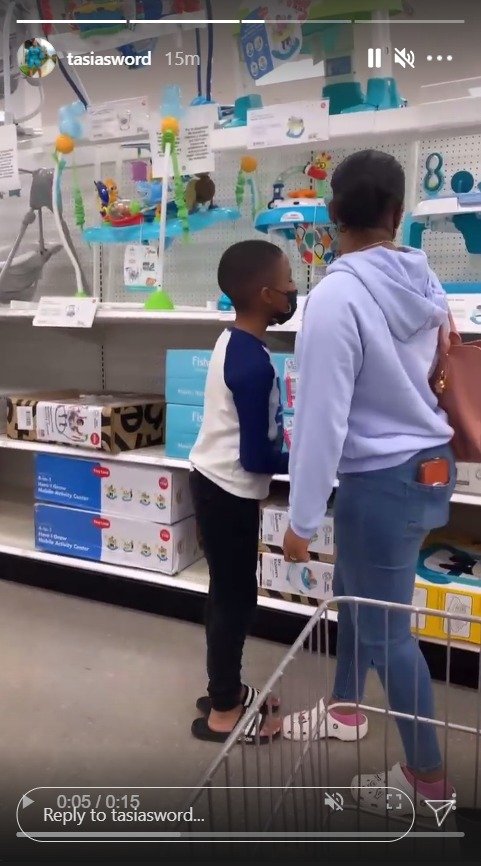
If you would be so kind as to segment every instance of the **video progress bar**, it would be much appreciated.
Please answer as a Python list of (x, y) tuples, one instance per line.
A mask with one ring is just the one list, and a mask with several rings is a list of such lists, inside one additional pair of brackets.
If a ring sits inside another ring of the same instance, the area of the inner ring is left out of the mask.
[[(85, 19), (80, 22), (84, 24), (106, 25), (119, 24), (147, 25), (156, 24), (177, 25), (234, 24), (270, 24), (275, 25), (296, 23), (291, 19), (282, 20), (260, 19), (194, 19), (190, 18), (180, 19), (164, 18), (157, 19)], [(460, 25), (466, 23), (465, 19), (401, 19), (397, 20), (389, 19), (368, 20), (364, 19), (349, 19), (313, 19), (299, 20), (297, 23), (308, 25), (319, 24), (332, 24), (336, 25), (343, 24), (382, 25), (429, 25), (433, 24), (448, 25)], [(67, 24), (72, 23), (71, 19), (16, 19), (16, 24)]]
[(41, 831), (32, 833), (18, 832), (16, 837), (48, 840), (65, 839), (117, 839), (121, 840), (132, 839), (175, 839), (179, 840), (238, 839), (270, 840), (277, 839), (283, 840), (316, 839), (353, 839), (361, 841), (375, 839), (400, 839), (413, 836), (420, 838), (464, 838), (464, 832), (433, 832), (425, 831), (399, 832), (381, 831), (365, 832), (347, 831), (339, 832), (331, 831), (309, 832), (271, 832), (267, 833), (245, 832), (175, 832), (161, 831), (146, 832), (74, 831)]

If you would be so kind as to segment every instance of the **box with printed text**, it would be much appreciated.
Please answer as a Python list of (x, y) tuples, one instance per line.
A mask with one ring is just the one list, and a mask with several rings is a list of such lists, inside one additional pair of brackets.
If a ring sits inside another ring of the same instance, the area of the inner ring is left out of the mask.
[(35, 500), (71, 507), (141, 519), (158, 523), (171, 524), (191, 515), (194, 511), (189, 486), (189, 472), (183, 469), (171, 470), (156, 466), (133, 465), (126, 463), (82, 459), (41, 453), (35, 459)]
[(153, 571), (173, 575), (187, 567), (202, 556), (197, 539), (195, 517), (189, 517), (171, 526), (125, 517), (76, 509), (45, 503), (35, 503), (35, 540), (37, 549), (58, 554)]
[(8, 397), (7, 435), (11, 438), (23, 440), (65, 444), (115, 453), (163, 443), (165, 402), (162, 396), (124, 393), (112, 394), (90, 394), (73, 391), (47, 394), (38, 393)]
[[(282, 549), (284, 536), (289, 524), (287, 505), (278, 505), (268, 502), (262, 507), (261, 540), (264, 544)], [(335, 554), (334, 533), (334, 524), (333, 515), (327, 514), (321, 525), (309, 544), (309, 552), (317, 554), (324, 559), (332, 558), (333, 562)]]
[(212, 352), (207, 350), (197, 350), (169, 349), (166, 354), (166, 400), (168, 404), (193, 405), (203, 407), (205, 386), (209, 364)]
[(166, 436), (166, 444), (165, 451), (167, 457), (172, 458), (189, 459), (190, 452), (194, 446), (202, 424), (203, 418), (203, 408), (191, 405), (168, 404), (167, 409)]
[(295, 408), (295, 404), (297, 381), (297, 374), (294, 356), (292, 353), (271, 353), (271, 360), (279, 380), (281, 401), (285, 413), (292, 413)]
[(330, 600), (333, 596), (332, 584), (334, 571), (334, 564), (312, 560), (305, 564), (285, 562), (282, 555), (263, 552), (261, 556), (261, 587), (266, 590), (284, 594), (288, 594), (322, 600)]

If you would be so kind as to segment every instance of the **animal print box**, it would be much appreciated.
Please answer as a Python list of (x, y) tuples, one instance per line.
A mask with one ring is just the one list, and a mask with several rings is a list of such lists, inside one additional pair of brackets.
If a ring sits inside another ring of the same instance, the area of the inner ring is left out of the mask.
[(115, 453), (163, 443), (165, 406), (163, 397), (132, 394), (89, 394), (72, 391), (47, 394), (38, 393), (8, 397), (7, 434), (9, 438), (65, 444)]
[(189, 517), (171, 526), (117, 516), (103, 514), (38, 502), (35, 506), (35, 541), (37, 549), (62, 555), (173, 575), (186, 568), (202, 556), (197, 539), (195, 517)]
[(189, 470), (167, 470), (157, 466), (142, 466), (116, 461), (89, 459), (41, 453), (35, 456), (35, 500), (76, 508), (170, 525), (191, 515), (194, 511), (189, 486)]

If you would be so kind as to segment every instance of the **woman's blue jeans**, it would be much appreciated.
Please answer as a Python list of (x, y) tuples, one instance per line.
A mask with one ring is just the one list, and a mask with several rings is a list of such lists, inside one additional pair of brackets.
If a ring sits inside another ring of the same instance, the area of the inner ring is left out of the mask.
[[(455, 483), (456, 469), (450, 445), (420, 452), (404, 464), (391, 468), (360, 473), (341, 475), (335, 505), (335, 529), (337, 556), (334, 578), (334, 595), (359, 597), (411, 605), (418, 557), (423, 540), (429, 531), (448, 522), (450, 500)], [(376, 668), (392, 711), (434, 719), (432, 683), (426, 662), (411, 632), (410, 613), (361, 604), (357, 607), (353, 604), (340, 604), (337, 641), (337, 667), (333, 695), (335, 701), (362, 702), (367, 672), (372, 665)], [(440, 769), (442, 761), (434, 725), (398, 718), (397, 722), (405, 751), (408, 767), (420, 773)], [(437, 487), (418, 484), (418, 468), (421, 463), (436, 457), (449, 459), (451, 475), (449, 485)]]

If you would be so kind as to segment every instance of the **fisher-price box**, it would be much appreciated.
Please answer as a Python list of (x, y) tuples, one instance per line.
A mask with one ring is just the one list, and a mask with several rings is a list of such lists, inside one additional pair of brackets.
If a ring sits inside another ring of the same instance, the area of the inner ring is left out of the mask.
[(270, 553), (261, 553), (261, 586), (263, 590), (321, 600), (330, 600), (333, 596), (332, 582), (334, 570), (334, 564), (312, 560), (308, 563), (287, 563), (281, 555)]
[(155, 466), (140, 466), (115, 462), (82, 459), (40, 453), (35, 457), (35, 500), (98, 512), (103, 512), (158, 523), (171, 524), (191, 515), (194, 511), (189, 486), (189, 471), (180, 469), (170, 470)]
[[(282, 549), (284, 536), (289, 526), (288, 511), (288, 505), (272, 504), (268, 502), (262, 509), (261, 540), (265, 544)], [(334, 539), (334, 523), (333, 516), (328, 514), (324, 519), (316, 534), (312, 538), (308, 548), (311, 553), (315, 553), (325, 559), (329, 558), (334, 559), (335, 552)]]
[(75, 509), (44, 503), (36, 503), (35, 508), (35, 540), (37, 549), (58, 554), (153, 571), (172, 575), (186, 568), (202, 556), (197, 539), (195, 517), (189, 517), (171, 526), (90, 511)]
[(272, 353), (270, 358), (275, 369), (279, 380), (281, 400), (283, 406), (284, 412), (291, 413), (295, 410), (295, 403), (297, 380), (297, 373), (293, 354), (277, 353)]
[(212, 352), (205, 350), (183, 350), (171, 349), (166, 352), (166, 400), (168, 404), (193, 405), (203, 407), (205, 387), (208, 368)]
[(168, 404), (167, 409), (166, 439), (165, 452), (167, 457), (174, 458), (189, 459), (190, 452), (195, 444), (203, 419), (203, 408), (189, 405)]

